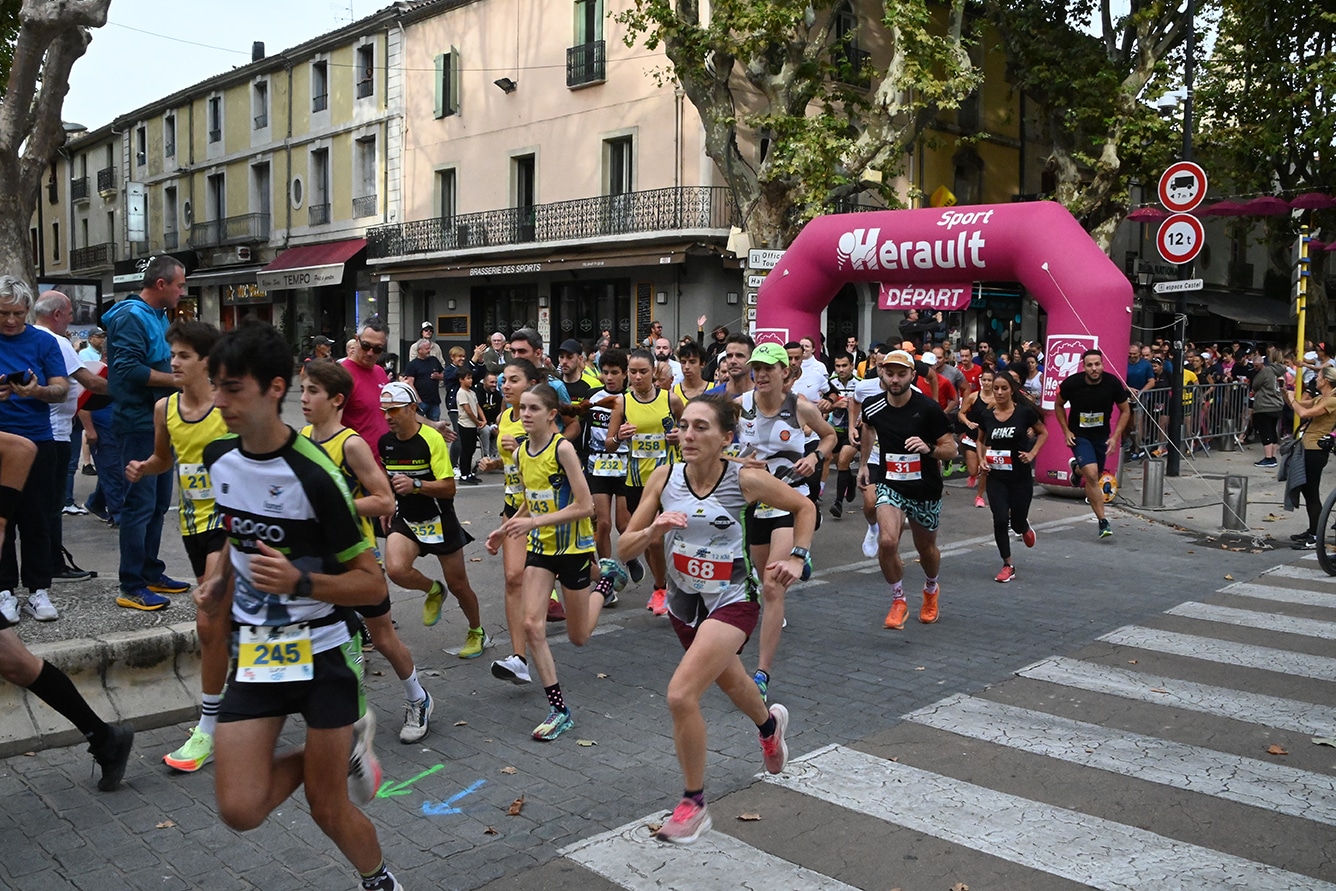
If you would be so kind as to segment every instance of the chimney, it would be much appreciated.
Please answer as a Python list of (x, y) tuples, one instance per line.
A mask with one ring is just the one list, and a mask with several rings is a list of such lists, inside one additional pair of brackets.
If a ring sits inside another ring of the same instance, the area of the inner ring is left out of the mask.
[(265, 58), (265, 45), (263, 41), (254, 41), (252, 44), (252, 62), (257, 62)]

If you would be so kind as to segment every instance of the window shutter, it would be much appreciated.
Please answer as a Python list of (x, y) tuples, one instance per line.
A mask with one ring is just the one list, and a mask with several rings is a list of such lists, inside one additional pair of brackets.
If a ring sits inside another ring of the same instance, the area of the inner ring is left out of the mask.
[(459, 114), (460, 110), (460, 53), (457, 47), (452, 46), (449, 55), (449, 96), (447, 97), (451, 113)]
[(445, 97), (444, 93), (445, 85), (444, 81), (446, 58), (445, 54), (437, 54), (435, 58), (435, 84), (434, 117), (439, 119), (445, 115)]

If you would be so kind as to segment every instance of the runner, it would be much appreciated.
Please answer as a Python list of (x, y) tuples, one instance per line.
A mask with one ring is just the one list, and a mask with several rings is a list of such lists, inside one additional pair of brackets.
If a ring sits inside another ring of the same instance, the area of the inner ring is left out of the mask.
[[(616, 400), (622, 396), (625, 388), (627, 355), (621, 349), (607, 349), (600, 357), (603, 387), (590, 395), (586, 422), (583, 426), (588, 432), (588, 456), (586, 474), (595, 505), (595, 535), (596, 549), (600, 558), (612, 558), (611, 533), (614, 524), (619, 532), (624, 530), (631, 517), (624, 501), (617, 498), (622, 492), (628, 468), (629, 448), (625, 443), (619, 444), (615, 452), (606, 451), (608, 429)], [(637, 579), (642, 579), (644, 571), (638, 560), (634, 563)]]
[(827, 463), (827, 471), (833, 462), (837, 471), (837, 480), (834, 501), (830, 509), (831, 515), (838, 520), (842, 515), (844, 502), (853, 502), (856, 496), (855, 476), (851, 468), (852, 459), (857, 453), (857, 448), (850, 442), (850, 408), (855, 399), (855, 391), (861, 380), (854, 372), (852, 356), (842, 354), (834, 359), (835, 371), (830, 377), (832, 408), (827, 420), (836, 432), (835, 460)]
[(899, 544), (906, 517), (926, 579), (918, 621), (928, 625), (938, 620), (940, 554), (936, 542), (943, 486), (940, 463), (955, 454), (956, 445), (944, 413), (934, 399), (911, 388), (915, 376), (913, 356), (900, 349), (886, 355), (879, 369), (886, 391), (868, 400), (862, 407), (863, 441), (859, 485), (868, 485), (872, 441), (879, 445), (883, 480), (876, 488), (876, 513), (879, 529), (878, 556), (884, 577), (891, 586), (892, 604), (883, 626), (900, 631), (904, 626), (908, 609), (902, 585), (904, 566), (899, 554)]
[[(203, 463), (204, 448), (229, 431), (214, 403), (214, 388), (209, 376), (208, 355), (221, 336), (216, 327), (200, 321), (175, 321), (166, 331), (172, 374), (180, 391), (157, 401), (154, 411), (155, 452), (145, 461), (129, 461), (123, 473), (131, 484), (175, 468), (182, 541), (198, 585), (218, 574), (226, 539), (221, 516), (216, 510), (210, 477)], [(212, 759), (216, 725), (230, 658), (228, 644), (231, 628), (228, 616), (200, 609), (196, 610), (196, 629), (200, 645), (201, 717), (184, 744), (162, 758), (166, 765), (181, 772), (196, 772)]]
[[(402, 587), (426, 592), (422, 617), (423, 625), (434, 626), (439, 621), (445, 593), (453, 593), (469, 625), (465, 642), (458, 652), (459, 659), (476, 659), (491, 642), (482, 625), (477, 597), (468, 579), (463, 558), (463, 547), (473, 540), (458, 522), (453, 503), (457, 488), (444, 437), (434, 428), (422, 423), (416, 411), (417, 395), (409, 383), (392, 381), (382, 387), (381, 404), (391, 429), (378, 443), (378, 453), (388, 474), (397, 503), (386, 540), (385, 566), (391, 581)], [(414, 567), (415, 559), (424, 554), (436, 555), (445, 583), (430, 579)]]
[[(1058, 390), (1058, 402), (1069, 407), (1065, 412), (1061, 407), (1055, 413), (1067, 445), (1073, 451), (1072, 470), (1082, 476), (1087, 500), (1098, 520), (1098, 533), (1101, 538), (1112, 536), (1111, 524), (1105, 517), (1104, 499), (1099, 477), (1104, 471), (1106, 455), (1110, 451), (1116, 451), (1130, 419), (1129, 403), (1130, 393), (1120, 380), (1104, 374), (1103, 354), (1097, 349), (1088, 349), (1082, 355), (1083, 371), (1062, 380)], [(1111, 435), (1110, 415), (1115, 405), (1119, 412), (1118, 424)]]
[[(885, 344), (877, 343), (869, 346), (869, 355), (864, 367), (870, 371), (854, 388), (852, 404), (850, 408), (849, 427), (851, 445), (861, 450), (862, 436), (861, 411), (864, 403), (885, 391), (883, 378), (878, 370), (886, 352)], [(869, 474), (867, 485), (856, 480), (856, 487), (862, 492), (863, 514), (868, 526), (861, 548), (865, 558), (875, 558), (878, 552), (879, 530), (876, 515), (876, 487), (882, 480), (882, 469), (879, 444), (873, 442), (867, 460), (860, 460), (860, 468), (867, 465)]]
[[(791, 363), (790, 355), (778, 344), (761, 344), (752, 353), (749, 361), (753, 374), (755, 390), (740, 396), (741, 418), (737, 439), (745, 455), (749, 450), (755, 458), (766, 463), (769, 474), (789, 485), (795, 492), (808, 497), (808, 481), (821, 460), (836, 443), (836, 434), (813, 403), (785, 388), (801, 371), (801, 365)], [(759, 502), (749, 509), (745, 519), (752, 566), (769, 567), (771, 553), (786, 554), (793, 546), (793, 514), (774, 505)], [(766, 569), (762, 577), (762, 609), (759, 660), (753, 679), (763, 698), (767, 698), (768, 686), (784, 620), (784, 598), (789, 583), (781, 582), (779, 574)], [(820, 438), (812, 453), (804, 455), (804, 427)]]
[[(221, 819), (236, 831), (255, 829), (303, 784), (313, 819), (359, 872), (366, 891), (392, 891), (401, 887), (385, 866), (374, 826), (349, 799), (348, 775), (354, 780), (359, 801), (372, 799), (381, 775), (368, 732), (354, 742), (353, 726), (361, 708), (361, 656), (359, 638), (349, 631), (349, 607), (374, 605), (386, 597), (386, 581), (360, 529), (340, 474), (320, 448), (283, 424), (278, 410), (291, 381), (292, 363), (289, 347), (277, 331), (264, 323), (248, 323), (224, 334), (209, 356), (209, 371), (216, 384), (215, 402), (233, 435), (210, 443), (203, 454), (229, 540), (222, 572), (197, 589), (196, 602), (204, 609), (228, 608), (235, 623), (238, 667), (221, 703), (216, 738), (216, 798)], [(306, 721), (305, 745), (279, 754), (274, 751), (289, 714), (300, 713)]]
[[(301, 401), (303, 414), (310, 423), (300, 432), (321, 447), (340, 471), (353, 498), (363, 536), (379, 556), (372, 524), (375, 518), (390, 516), (395, 509), (395, 499), (388, 479), (377, 463), (369, 445), (353, 430), (342, 425), (342, 411), (353, 385), (352, 378), (342, 366), (330, 360), (313, 360), (303, 367)], [(376, 651), (383, 654), (403, 684), (405, 692), (405, 719), (399, 735), (401, 743), (418, 742), (427, 734), (435, 701), (421, 686), (410, 650), (398, 635), (390, 615), (391, 606), (388, 593), (385, 600), (373, 607), (358, 608)]]
[[(628, 470), (622, 496), (629, 513), (634, 514), (645, 486), (653, 470), (671, 462), (672, 454), (669, 447), (678, 443), (676, 423), (684, 407), (677, 395), (654, 384), (655, 362), (653, 354), (638, 348), (630, 353), (628, 359), (629, 391), (618, 399), (613, 408), (606, 444), (613, 447), (625, 441), (630, 447)], [(665, 553), (661, 542), (648, 547), (646, 557), (654, 581), (654, 591), (645, 608), (660, 616), (667, 614)], [(635, 581), (634, 570), (627, 566)]]
[(992, 510), (995, 541), (1004, 564), (994, 580), (1006, 584), (1017, 576), (1011, 561), (1011, 544), (1008, 532), (1008, 524), (1022, 538), (1027, 548), (1035, 546), (1036, 534), (1029, 522), (1028, 515), (1034, 489), (1033, 464), (1049, 435), (1042, 414), (1029, 393), (1011, 371), (998, 373), (993, 383), (994, 404), (992, 410), (983, 414), (978, 433), (976, 456)]
[(984, 487), (978, 485), (981, 464), (977, 450), (977, 433), (983, 420), (993, 408), (993, 387), (995, 376), (993, 370), (984, 368), (978, 376), (979, 390), (968, 393), (957, 415), (960, 422), (965, 429), (961, 436), (961, 445), (964, 450), (968, 474), (967, 485), (971, 488), (977, 488), (974, 503), (975, 508), (985, 507)]
[(710, 386), (702, 377), (702, 355), (700, 347), (693, 341), (687, 341), (680, 346), (677, 353), (682, 372), (682, 381), (671, 386), (672, 391), (684, 405), (692, 399), (704, 393)]
[(532, 732), (533, 739), (550, 742), (575, 724), (558, 683), (555, 663), (546, 639), (547, 607), (554, 584), (560, 583), (563, 594), (568, 639), (577, 646), (583, 646), (591, 635), (612, 584), (610, 575), (591, 590), (592, 559), (596, 556), (592, 523), (594, 504), (575, 447), (560, 435), (556, 424), (559, 401), (555, 390), (542, 382), (524, 392), (520, 398), (520, 416), (527, 438), (516, 451), (525, 500), (513, 515), (487, 537), (486, 548), (495, 555), (505, 537), (527, 541), (526, 565), (523, 574), (524, 630), (530, 660), (544, 687), (551, 712)]
[(720, 361), (720, 368), (726, 379), (723, 384), (717, 385), (705, 391), (709, 394), (723, 394), (735, 399), (753, 388), (750, 366), (747, 364), (755, 345), (752, 337), (740, 332), (727, 337), (723, 355)]

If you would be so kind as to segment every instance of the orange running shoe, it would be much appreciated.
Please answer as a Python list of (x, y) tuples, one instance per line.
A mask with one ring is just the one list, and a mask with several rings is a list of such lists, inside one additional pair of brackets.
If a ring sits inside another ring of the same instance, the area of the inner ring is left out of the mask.
[(886, 628), (896, 630), (903, 630), (906, 621), (908, 610), (906, 600), (902, 598), (894, 600), (885, 619), (884, 626)]
[(646, 606), (647, 609), (651, 611), (657, 616), (662, 616), (667, 614), (668, 610), (666, 604), (666, 588), (656, 588)]
[(929, 593), (926, 589), (923, 593), (923, 601), (919, 616), (919, 622), (926, 624), (930, 624), (935, 623), (938, 619), (939, 614), (938, 607), (938, 596), (940, 592), (940, 586), (936, 591)]

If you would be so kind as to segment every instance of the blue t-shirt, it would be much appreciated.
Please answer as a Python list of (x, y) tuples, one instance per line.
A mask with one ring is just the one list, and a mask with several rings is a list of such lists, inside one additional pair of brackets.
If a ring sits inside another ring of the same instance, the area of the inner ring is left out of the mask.
[[(46, 386), (52, 377), (66, 378), (66, 367), (59, 345), (52, 334), (28, 325), (17, 336), (0, 335), (0, 374), (21, 375), (31, 368), (40, 385)], [(0, 401), (0, 429), (36, 442), (49, 441), (54, 438), (50, 422), (50, 404), (33, 398), (23, 397), (11, 392), (10, 398)]]
[(1133, 390), (1141, 390), (1154, 376), (1153, 368), (1149, 360), (1143, 358), (1134, 363), (1130, 363), (1127, 368), (1126, 381), (1129, 388)]

